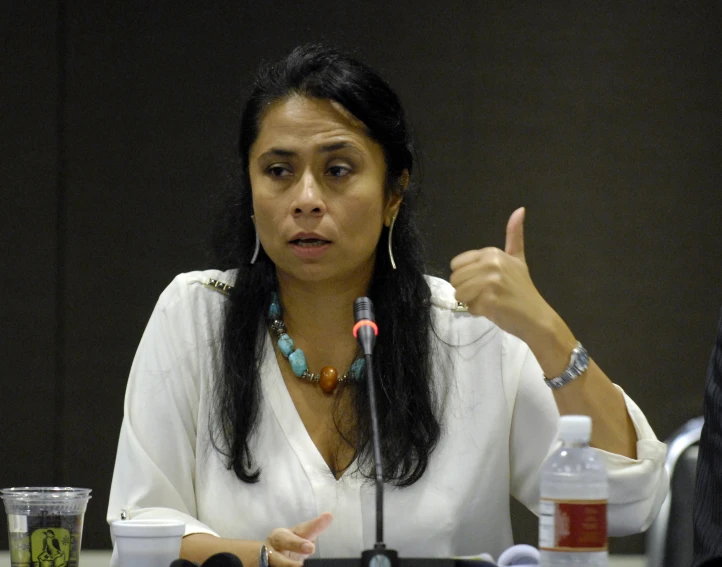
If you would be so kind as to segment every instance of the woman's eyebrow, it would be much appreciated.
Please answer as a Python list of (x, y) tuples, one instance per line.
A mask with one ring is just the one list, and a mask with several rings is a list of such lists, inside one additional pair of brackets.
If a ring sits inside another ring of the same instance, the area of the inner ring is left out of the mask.
[[(317, 151), (320, 153), (330, 153), (342, 149), (349, 149), (358, 152), (360, 151), (356, 145), (347, 141), (342, 141), (320, 146)], [(259, 156), (259, 159), (263, 159), (269, 157), (280, 157), (287, 158), (296, 157), (298, 154), (294, 151), (281, 148), (271, 148)]]
[(318, 150), (323, 153), (328, 153), (339, 150), (339, 149), (343, 149), (347, 148), (356, 149), (356, 147), (348, 142), (343, 141), (339, 142), (322, 146)]
[(259, 156), (259, 160), (268, 157), (293, 157), (297, 155), (296, 152), (279, 148), (271, 148)]

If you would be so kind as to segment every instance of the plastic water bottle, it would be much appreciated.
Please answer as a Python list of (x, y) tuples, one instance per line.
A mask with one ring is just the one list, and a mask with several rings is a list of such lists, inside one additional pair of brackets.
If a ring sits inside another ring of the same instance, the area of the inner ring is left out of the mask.
[(607, 474), (604, 464), (593, 449), (589, 447), (592, 423), (590, 417), (578, 415), (561, 416), (559, 424), (559, 432), (563, 445), (546, 460), (541, 475), (539, 522), (539, 545), (542, 567), (562, 566), (567, 567), (606, 567), (608, 563), (607, 540), (607, 510), (608, 488)]

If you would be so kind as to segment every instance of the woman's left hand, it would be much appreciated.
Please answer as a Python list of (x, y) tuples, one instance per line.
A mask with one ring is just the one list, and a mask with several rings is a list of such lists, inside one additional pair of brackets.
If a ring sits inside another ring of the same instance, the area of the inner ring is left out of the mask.
[[(523, 228), (525, 210), (521, 208), (513, 212), (507, 224), (505, 250), (494, 248), (467, 251), (454, 258), (451, 263), (452, 274), (450, 280), (456, 291), (456, 300), (466, 303), (472, 315), (485, 316), (503, 330), (518, 337), (528, 345), (546, 376), (557, 376), (563, 372), (570, 360), (570, 354), (577, 343), (575, 336), (560, 317), (543, 298), (532, 282), (525, 259)], [(594, 424), (591, 443), (595, 447), (636, 459), (636, 431), (627, 411), (623, 396), (591, 358), (584, 378), (554, 391), (553, 395), (561, 414), (582, 414), (591, 416)]]
[(451, 262), (452, 273), (449, 281), (456, 290), (456, 300), (467, 304), (470, 314), (486, 317), (502, 329), (529, 343), (533, 342), (534, 335), (551, 327), (558, 316), (540, 294), (532, 282), (525, 259), (523, 226), (525, 209), (520, 208), (512, 213), (507, 224), (505, 250), (491, 247), (467, 251), (455, 257)]

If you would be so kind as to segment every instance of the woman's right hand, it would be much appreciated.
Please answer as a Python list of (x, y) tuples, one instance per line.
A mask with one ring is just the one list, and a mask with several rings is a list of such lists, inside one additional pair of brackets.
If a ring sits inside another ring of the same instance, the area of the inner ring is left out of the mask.
[(317, 517), (299, 524), (291, 528), (278, 528), (273, 530), (266, 540), (265, 544), (269, 555), (269, 567), (301, 567), (304, 560), (315, 552), (315, 539), (331, 525), (333, 518), (332, 513), (324, 512)]

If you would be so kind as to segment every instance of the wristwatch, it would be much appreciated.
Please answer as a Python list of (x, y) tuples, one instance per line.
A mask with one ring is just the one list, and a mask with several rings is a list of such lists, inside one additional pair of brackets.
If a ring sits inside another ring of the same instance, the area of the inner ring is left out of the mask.
[(579, 341), (576, 346), (572, 351), (569, 364), (563, 373), (557, 377), (551, 378), (545, 377), (545, 381), (549, 387), (556, 389), (560, 388), (580, 376), (587, 370), (589, 362), (589, 357), (587, 351)]

